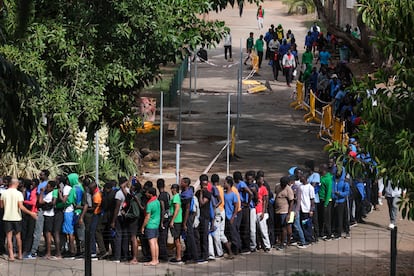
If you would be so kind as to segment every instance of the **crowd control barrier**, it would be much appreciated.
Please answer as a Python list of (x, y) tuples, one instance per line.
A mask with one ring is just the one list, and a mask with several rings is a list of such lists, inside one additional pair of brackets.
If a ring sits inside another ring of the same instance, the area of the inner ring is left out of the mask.
[[(304, 116), (304, 121), (308, 123), (315, 122), (320, 124), (320, 129), (317, 137), (329, 143), (330, 144), (336, 141), (336, 142), (344, 144), (348, 144), (348, 136), (345, 130), (345, 122), (341, 121), (340, 118), (335, 117), (333, 113), (333, 108), (331, 102), (325, 102), (318, 98), (311, 89), (309, 95), (309, 103), (306, 102), (304, 98), (304, 85), (301, 81), (297, 81), (296, 86), (296, 91), (294, 101), (289, 105), (296, 110), (304, 110), (308, 112)], [(316, 109), (316, 105), (317, 101), (323, 104), (322, 112)]]

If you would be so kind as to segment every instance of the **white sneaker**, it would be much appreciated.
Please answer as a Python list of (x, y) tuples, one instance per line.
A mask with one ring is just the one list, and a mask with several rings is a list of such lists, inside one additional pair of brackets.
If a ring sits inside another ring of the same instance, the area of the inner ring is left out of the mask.
[(389, 229), (394, 229), (395, 227), (396, 226), (392, 223), (391, 222), (388, 226)]

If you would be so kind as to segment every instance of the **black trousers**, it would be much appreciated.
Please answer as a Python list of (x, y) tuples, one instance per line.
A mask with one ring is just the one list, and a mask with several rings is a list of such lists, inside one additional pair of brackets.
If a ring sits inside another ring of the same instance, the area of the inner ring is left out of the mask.
[(187, 230), (185, 233), (185, 246), (186, 244), (185, 256), (186, 260), (195, 260), (197, 259), (199, 255), (196, 244), (195, 238), (195, 234), (193, 226), (194, 220), (194, 214), (190, 214), (186, 222)]
[(237, 254), (241, 249), (241, 242), (239, 232), (237, 231), (236, 222), (236, 218), (233, 223), (232, 225), (230, 222), (231, 221), (226, 218), (225, 223), (225, 234), (228, 240), (231, 241), (232, 245), (232, 246), (234, 249), (234, 253)]
[(224, 46), (225, 54), (225, 58), (227, 61), (227, 54), (229, 51), (229, 57), (231, 60), (232, 56), (232, 46), (230, 45), (228, 46)]
[(200, 259), (205, 260), (207, 260), (209, 256), (209, 246), (208, 241), (209, 223), (209, 219), (200, 216), (199, 221), (200, 219), (200, 223), (198, 227), (198, 228), (200, 243)]
[(115, 222), (115, 228), (116, 232), (114, 240), (115, 250), (114, 254), (114, 258), (117, 260), (121, 260), (121, 258), (126, 259), (128, 258), (128, 247), (129, 241), (127, 231), (124, 220), (122, 216), (118, 216)]
[(286, 78), (286, 82), (289, 86), (292, 81), (292, 79), (293, 67), (284, 67), (284, 73)]
[(323, 234), (329, 237), (332, 235), (332, 229), (331, 231), (332, 223), (331, 219), (332, 215), (332, 202), (331, 200), (325, 208), (324, 203), (322, 200), (321, 204), (324, 206), (323, 227)]
[(241, 214), (242, 214), (240, 229), (241, 247), (242, 250), (249, 250), (250, 252), (250, 209), (247, 205), (246, 207), (242, 208)]
[(168, 235), (168, 230), (169, 220), (164, 218), (163, 227), (160, 227), (159, 230), (158, 244), (159, 248), (159, 258), (164, 260), (168, 259), (167, 243)]
[(259, 59), (258, 63), (258, 67), (261, 68), (262, 63), (263, 59), (263, 51), (258, 51), (257, 54)]
[(36, 221), (37, 220), (33, 219), (29, 214), (23, 213), (22, 228), (22, 236), (21, 238), (23, 246), (22, 250), (26, 253), (30, 253), (32, 244), (33, 242), (33, 237)]
[(273, 60), (273, 62), (272, 67), (274, 80), (277, 80), (279, 72), (281, 69), (280, 70), (280, 65), (279, 61), (275, 60)]
[(335, 232), (336, 236), (341, 236), (342, 232), (345, 232), (343, 221), (344, 222), (346, 203), (346, 202), (343, 203), (336, 203), (334, 209), (335, 227)]

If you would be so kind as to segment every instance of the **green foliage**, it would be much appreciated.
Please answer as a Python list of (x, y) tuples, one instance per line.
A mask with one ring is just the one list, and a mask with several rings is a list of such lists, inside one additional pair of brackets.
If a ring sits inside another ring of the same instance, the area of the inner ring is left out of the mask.
[(288, 6), (289, 10), (288, 9), (288, 14), (296, 13), (297, 9), (301, 7), (305, 8), (306, 12), (307, 13), (311, 13), (315, 11), (315, 5), (313, 1), (314, 0), (283, 0), (282, 3)]
[[(382, 0), (378, 1), (372, 0), (360, 0), (359, 5), (358, 12), (361, 13), (363, 22), (376, 33), (372, 40), (387, 59), (390, 55), (398, 62), (403, 62), (405, 69), (414, 68), (414, 38), (411, 34), (414, 23), (414, 2), (409, 0)], [(411, 70), (405, 74), (398, 76), (405, 82), (411, 86), (414, 84), (414, 78), (411, 73), (413, 73)]]
[[(113, 129), (109, 131), (107, 146), (109, 147), (109, 158), (104, 161), (101, 157), (99, 160), (99, 177), (101, 181), (106, 181), (116, 179), (121, 175), (133, 175), (137, 173), (137, 167), (133, 159), (130, 157), (126, 148), (125, 142), (121, 141), (121, 135), (119, 129)], [(70, 166), (66, 166), (65, 170), (67, 173), (75, 171), (81, 176), (95, 176), (96, 170), (96, 164), (95, 149), (93, 143), (89, 143), (88, 149), (79, 156), (73, 148), (68, 149), (69, 154), (66, 158), (73, 161)]]
[[(22, 154), (30, 150), (28, 140), (33, 139), (32, 147), (39, 150), (51, 141), (53, 147), (60, 146), (68, 134), (68, 129), (72, 131), (86, 126), (89, 133), (93, 133), (100, 121), (105, 120), (112, 127), (118, 127), (124, 116), (132, 114), (131, 109), (135, 104), (135, 99), (141, 88), (159, 79), (159, 65), (180, 60), (185, 53), (184, 48), (194, 49), (200, 44), (214, 45), (220, 41), (226, 29), (222, 21), (204, 21), (200, 15), (206, 12), (224, 9), (229, 2), (232, 6), (235, 1), (221, 0), (199, 0), (195, 1), (177, 0), (162, 0), (155, 3), (149, 0), (91, 0), (85, 1), (43, 0), (39, 1), (21, 0), (4, 0), (5, 12), (0, 18), (0, 29), (3, 36), (0, 45), (1, 65), (10, 64), (7, 74), (20, 77), (16, 80), (0, 73), (0, 84), (2, 88), (0, 99), (4, 103), (0, 123), (3, 128), (9, 130), (13, 124), (19, 126), (15, 132), (7, 131), (3, 145), (3, 149), (9, 146), (11, 141), (17, 141), (23, 145), (10, 144), (17, 153)], [(45, 127), (41, 124), (41, 114), (46, 114), (47, 122)], [(33, 94), (34, 79), (38, 85), (38, 94)], [(34, 133), (40, 133), (42, 137), (35, 137)], [(22, 79), (25, 75), (31, 78)], [(9, 105), (6, 100), (12, 99)]]
[[(412, 118), (414, 118), (414, 37), (411, 35), (414, 15), (414, 2), (407, 0), (400, 1), (396, 0), (361, 0), (359, 8), (363, 20), (369, 27), (375, 31), (375, 36), (372, 40), (385, 57), (392, 57), (395, 62), (389, 70), (381, 70), (375, 74), (375, 80), (367, 79), (355, 85), (354, 89), (361, 101), (359, 108), (361, 115), (365, 122), (358, 134), (359, 142), (378, 160), (378, 169), (381, 174), (392, 180), (395, 185), (407, 190), (407, 197), (401, 201), (402, 215), (414, 220), (414, 122)], [(371, 93), (376, 84), (381, 84), (375, 93)], [(370, 96), (366, 91), (371, 91)], [(389, 81), (392, 77), (393, 81)]]
[[(359, 140), (370, 153), (378, 159), (378, 169), (381, 174), (386, 176), (391, 179), (393, 183), (397, 183), (401, 188), (406, 189), (410, 192), (413, 190), (414, 176), (414, 123), (412, 119), (414, 115), (414, 99), (413, 88), (406, 85), (398, 80), (394, 87), (387, 87), (378, 89), (375, 94), (368, 97), (366, 91), (369, 87), (359, 90), (359, 95), (363, 100), (360, 106), (361, 115), (367, 123), (362, 127), (358, 135)], [(378, 76), (380, 80), (384, 78), (385, 73), (379, 71)]]
[(348, 149), (345, 145), (335, 141), (328, 149), (329, 157), (334, 159), (339, 172), (340, 174), (343, 168), (348, 173), (354, 178), (364, 178), (372, 173), (373, 168), (372, 164), (361, 161), (360, 159), (351, 157), (348, 153), (349, 153)]
[(61, 173), (63, 167), (68, 166), (74, 165), (75, 164), (70, 162), (62, 163), (57, 163), (54, 158), (49, 157), (47, 149), (46, 151), (31, 153), (22, 158), (20, 158), (13, 153), (9, 152), (2, 154), (0, 160), (0, 175), (9, 175), (14, 177), (33, 178), (38, 177), (40, 170), (44, 169), (48, 169), (53, 176), (57, 175)]
[(122, 141), (120, 131), (117, 129), (113, 129), (109, 131), (108, 144), (110, 151), (110, 159), (118, 170), (120, 175), (127, 175), (131, 176), (137, 173), (137, 166), (134, 161), (131, 157), (129, 153), (130, 152), (125, 144), (125, 141)]

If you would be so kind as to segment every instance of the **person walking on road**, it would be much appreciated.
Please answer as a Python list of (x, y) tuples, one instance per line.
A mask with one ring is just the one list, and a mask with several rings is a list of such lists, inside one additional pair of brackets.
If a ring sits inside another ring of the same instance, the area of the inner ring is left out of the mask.
[(254, 47), (257, 53), (259, 59), (258, 63), (258, 67), (261, 68), (262, 60), (263, 60), (264, 48), (264, 44), (263, 35), (260, 35), (259, 39), (256, 40)]
[[(225, 56), (225, 60), (229, 61), (229, 62), (233, 61), (232, 58), (232, 37), (230, 32), (229, 32), (225, 35), (224, 40), (224, 44)], [(229, 53), (229, 59), (227, 59), (227, 53)]]
[(291, 86), (293, 70), (296, 66), (295, 58), (294, 57), (290, 50), (290, 48), (284, 56), (283, 55), (282, 63), (284, 72), (286, 79), (287, 86), (289, 87)]
[(244, 62), (244, 65), (247, 65), (247, 62), (251, 57), (252, 50), (254, 46), (254, 36), (253, 38), (254, 33), (252, 32), (250, 32), (249, 36), (246, 41), (246, 51), (248, 55)]
[(390, 223), (388, 226), (389, 229), (394, 229), (396, 224), (396, 220), (398, 215), (398, 203), (401, 199), (401, 197), (403, 193), (402, 189), (396, 186), (394, 187), (393, 188), (392, 183), (389, 179), (387, 185), (385, 188), (385, 198), (386, 196), (389, 212)]
[(257, 11), (257, 18), (259, 30), (263, 29), (264, 23), (264, 12), (265, 14), (264, 10), (261, 5), (260, 5)]

